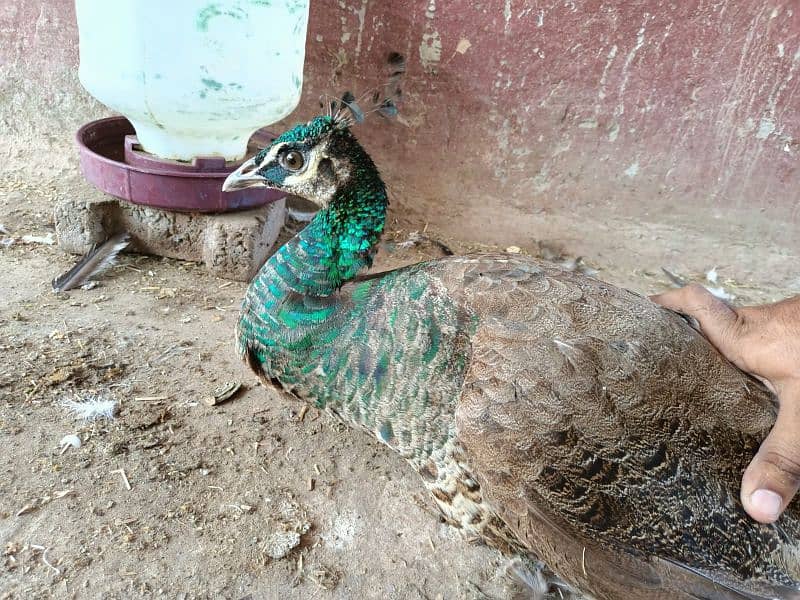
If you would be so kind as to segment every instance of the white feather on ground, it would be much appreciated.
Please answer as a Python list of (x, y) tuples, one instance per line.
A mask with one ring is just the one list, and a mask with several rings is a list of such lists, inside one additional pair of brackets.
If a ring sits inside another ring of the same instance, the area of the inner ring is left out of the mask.
[(719, 276), (716, 267), (714, 267), (706, 272), (705, 275), (706, 280), (710, 285), (705, 285), (706, 289), (714, 296), (724, 301), (732, 301), (736, 299), (736, 296), (726, 291), (723, 286), (718, 285)]
[(424, 238), (419, 231), (412, 231), (406, 240), (397, 243), (397, 246), (401, 248), (410, 248), (422, 242)]
[(61, 454), (65, 453), (69, 448), (80, 448), (82, 444), (80, 437), (75, 434), (68, 434), (63, 437), (60, 442), (59, 445), (61, 449)]
[[(722, 286), (714, 287), (707, 285), (702, 286), (716, 297), (726, 302), (730, 302), (736, 299), (735, 295), (728, 292)], [(681, 288), (687, 285), (690, 282), (662, 267), (662, 270), (674, 287)], [(705, 274), (705, 278), (708, 283), (713, 284), (718, 284), (718, 273), (715, 266)]]
[(86, 396), (81, 399), (77, 400), (66, 398), (60, 402), (61, 406), (68, 410), (75, 419), (79, 419), (85, 422), (91, 422), (100, 419), (113, 420), (117, 405), (117, 401), (112, 399), (103, 398), (98, 396)]
[(38, 244), (53, 245), (55, 244), (55, 240), (52, 233), (48, 233), (44, 236), (34, 235), (25, 235), (20, 238), (21, 242), (27, 244)]
[(705, 286), (708, 291), (713, 295), (718, 298), (724, 301), (732, 301), (736, 299), (736, 296), (728, 292), (722, 287), (715, 287)]
[(589, 598), (575, 591), (559, 580), (550, 572), (546, 572), (546, 567), (540, 562), (522, 558), (517, 556), (508, 560), (501, 566), (500, 571), (507, 578), (506, 593), (510, 600), (590, 600)]

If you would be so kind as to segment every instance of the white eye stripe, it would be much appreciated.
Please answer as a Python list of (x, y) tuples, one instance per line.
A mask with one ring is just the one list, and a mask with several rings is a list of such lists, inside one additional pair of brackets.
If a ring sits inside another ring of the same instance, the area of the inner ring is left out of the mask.
[(283, 142), (275, 146), (271, 147), (269, 151), (260, 162), (257, 168), (261, 169), (275, 159), (278, 153), (289, 144), (285, 142)]

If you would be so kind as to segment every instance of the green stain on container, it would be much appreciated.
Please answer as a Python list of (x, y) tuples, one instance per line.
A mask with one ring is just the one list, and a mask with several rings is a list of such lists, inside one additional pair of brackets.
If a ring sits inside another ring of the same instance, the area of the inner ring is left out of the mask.
[(203, 31), (208, 31), (208, 24), (211, 19), (222, 14), (222, 13), (217, 4), (211, 4), (199, 12), (197, 17), (196, 24), (197, 29)]
[(290, 14), (294, 14), (299, 11), (305, 9), (306, 4), (305, 0), (291, 0), (287, 2), (287, 7)]
[(209, 22), (213, 19), (220, 16), (227, 16), (238, 20), (242, 20), (248, 16), (245, 11), (238, 7), (234, 7), (223, 10), (218, 3), (213, 3), (198, 12), (196, 23), (196, 28), (201, 31), (208, 31)]
[(206, 78), (202, 78), (201, 81), (206, 87), (211, 89), (215, 91), (219, 91), (224, 85), (214, 79)]

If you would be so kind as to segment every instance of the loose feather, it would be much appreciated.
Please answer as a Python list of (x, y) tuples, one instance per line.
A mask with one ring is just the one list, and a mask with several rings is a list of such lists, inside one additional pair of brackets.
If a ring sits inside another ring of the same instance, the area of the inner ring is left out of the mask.
[(402, 94), (401, 83), (406, 71), (406, 62), (404, 56), (396, 52), (391, 52), (388, 57), (389, 75), (387, 82), (383, 86), (384, 89), (383, 98), (375, 97), (375, 111), (379, 113), (382, 117), (391, 118), (396, 117), (398, 113), (397, 103), (401, 100)]
[(69, 270), (52, 281), (53, 290), (57, 293), (78, 287), (95, 276), (100, 274), (116, 263), (117, 255), (131, 243), (129, 233), (123, 232), (110, 237), (100, 245), (96, 245)]
[(343, 106), (346, 106), (350, 111), (356, 123), (364, 122), (365, 116), (363, 111), (358, 104), (354, 95), (348, 90), (342, 97), (341, 101)]
[(117, 406), (117, 401), (113, 399), (92, 395), (87, 395), (76, 400), (68, 398), (61, 400), (61, 406), (68, 410), (75, 419), (79, 419), (85, 422), (91, 422), (99, 419), (112, 420), (114, 416)]
[(405, 58), (397, 52), (391, 52), (388, 56), (387, 61), (389, 74), (387, 79), (380, 88), (375, 90), (371, 98), (371, 104), (368, 110), (364, 110), (361, 105), (362, 101), (369, 96), (369, 91), (357, 99), (351, 91), (346, 91), (341, 98), (330, 103), (329, 108), (329, 115), (334, 116), (334, 119), (348, 125), (363, 123), (367, 115), (376, 112), (385, 118), (392, 118), (398, 116), (398, 109), (397, 105), (402, 95), (401, 82), (406, 70)]
[[(406, 71), (406, 64), (404, 56), (395, 52), (389, 53), (388, 62), (390, 71), (390, 75), (388, 80), (384, 87), (385, 91), (385, 96), (379, 107), (379, 111), (386, 116), (394, 116), (397, 110), (396, 105), (400, 100), (402, 95), (401, 83)], [(394, 113), (387, 115), (387, 109), (394, 108)]]
[(662, 272), (664, 273), (673, 285), (679, 288), (683, 288), (687, 285), (687, 281), (682, 278), (664, 267), (661, 267)]

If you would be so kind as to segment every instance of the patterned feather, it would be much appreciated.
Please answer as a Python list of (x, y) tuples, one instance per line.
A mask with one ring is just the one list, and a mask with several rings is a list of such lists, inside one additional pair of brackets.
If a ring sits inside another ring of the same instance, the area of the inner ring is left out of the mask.
[(346, 122), (350, 124), (363, 123), (367, 115), (376, 112), (383, 117), (390, 118), (396, 117), (398, 113), (397, 104), (400, 100), (402, 95), (401, 83), (406, 71), (405, 57), (397, 52), (392, 52), (388, 54), (387, 62), (389, 74), (383, 85), (372, 93), (371, 105), (366, 111), (362, 107), (363, 99), (369, 96), (369, 92), (364, 94), (358, 100), (351, 91), (346, 91), (339, 101), (334, 101), (329, 104), (328, 114), (336, 120)]
[(117, 255), (130, 244), (130, 234), (122, 232), (111, 237), (101, 244), (96, 245), (71, 268), (66, 272), (52, 280), (53, 289), (55, 293), (66, 291), (80, 286), (94, 277), (101, 274), (116, 263)]

